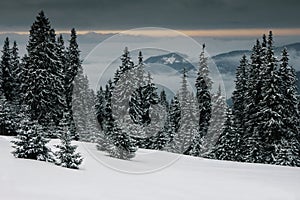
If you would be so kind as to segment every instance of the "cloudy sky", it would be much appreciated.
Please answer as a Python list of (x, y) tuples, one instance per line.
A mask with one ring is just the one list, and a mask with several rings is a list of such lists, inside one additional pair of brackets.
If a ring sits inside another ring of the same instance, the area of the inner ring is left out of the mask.
[[(0, 28), (2, 32), (27, 31), (38, 11), (42, 9), (51, 20), (53, 26), (58, 30), (68, 30), (75, 26), (79, 31), (100, 30), (124, 30), (133, 28), (149, 26), (154, 27), (162, 27), (181, 30), (199, 30), (224, 29), (228, 30), (237, 29), (283, 29), (286, 31), (291, 31), (295, 34), (300, 34), (300, 25), (299, 21), (300, 15), (300, 1), (296, 0), (253, 0), (249, 1), (239, 0), (6, 0), (0, 2)], [(233, 31), (226, 34), (234, 33)]]

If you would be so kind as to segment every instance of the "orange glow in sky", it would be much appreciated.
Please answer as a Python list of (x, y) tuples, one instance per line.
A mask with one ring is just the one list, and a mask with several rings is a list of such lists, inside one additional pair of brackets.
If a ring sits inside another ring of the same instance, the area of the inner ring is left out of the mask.
[[(275, 35), (280, 36), (300, 36), (300, 28), (284, 28), (266, 29), (262, 29), (225, 29), (203, 30), (180, 30), (168, 31), (168, 29), (164, 30), (135, 30), (135, 29), (127, 31), (125, 30), (77, 30), (77, 34), (86, 34), (92, 32), (102, 34), (115, 34), (122, 33), (132, 35), (139, 35), (156, 37), (169, 36), (169, 37), (176, 36), (183, 34), (194, 37), (198, 36), (201, 37), (243, 37), (260, 36), (265, 33), (266, 35), (270, 29), (273, 31)], [(0, 32), (3, 34), (7, 33), (28, 34), (28, 32), (20, 31), (15, 32), (11, 31), (12, 32)], [(59, 30), (61, 31), (56, 31), (56, 33), (70, 33), (70, 30)]]

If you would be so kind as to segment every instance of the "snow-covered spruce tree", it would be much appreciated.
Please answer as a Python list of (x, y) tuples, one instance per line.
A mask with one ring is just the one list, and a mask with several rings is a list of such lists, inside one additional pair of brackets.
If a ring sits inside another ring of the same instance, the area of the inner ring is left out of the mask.
[(268, 50), (267, 50), (265, 66), (261, 71), (260, 75), (262, 78), (262, 94), (261, 92), (262, 100), (258, 103), (259, 110), (257, 114), (257, 117), (259, 121), (258, 128), (259, 133), (263, 140), (264, 152), (263, 159), (265, 163), (274, 163), (275, 147), (276, 141), (280, 140), (281, 135), (284, 131), (284, 126), (283, 115), (284, 111), (282, 95), (280, 83), (280, 77), (279, 73), (277, 69), (277, 60), (274, 55), (273, 47), (273, 43), (272, 32), (270, 32), (268, 39)]
[[(73, 28), (71, 31), (71, 38), (69, 41), (69, 45), (66, 51), (66, 62), (64, 70), (65, 70), (65, 82), (64, 80), (65, 89), (66, 101), (67, 109), (69, 113), (68, 117), (67, 117), (70, 122), (70, 132), (75, 136), (75, 140), (76, 139), (80, 138), (76, 132), (76, 128), (73, 116), (73, 112), (72, 108), (74, 84), (80, 84), (80, 77), (82, 77), (81, 71), (82, 69), (82, 62), (80, 59), (80, 52), (79, 47), (77, 41), (77, 37), (76, 30)], [(77, 79), (75, 82), (75, 78), (78, 73), (79, 69), (80, 70), (80, 74), (79, 74)], [(77, 88), (79, 87), (78, 85)]]
[(18, 46), (16, 42), (17, 41), (14, 41), (13, 46), (11, 50), (11, 74), (13, 78), (13, 89), (12, 93), (14, 96), (14, 103), (16, 104), (20, 104), (21, 98), (20, 94), (21, 92), (20, 88), (21, 86), (21, 82), (19, 74), (21, 73), (21, 70), (19, 52)]
[(169, 131), (172, 139), (170, 142), (166, 147), (168, 151), (174, 152), (178, 152), (178, 143), (175, 141), (174, 136), (175, 138), (178, 134), (181, 123), (181, 110), (180, 103), (177, 96), (175, 95), (172, 100), (171, 98), (170, 108), (168, 113), (168, 117)]
[[(16, 140), (12, 141), (15, 150), (12, 152), (14, 156), (18, 158), (31, 159), (50, 162), (53, 162), (53, 155), (50, 148), (46, 146), (49, 141), (49, 140), (44, 138), (44, 132), (42, 126), (36, 121), (31, 121), (30, 118), (25, 115), (24, 114), (22, 122), (21, 123), (20, 128), (18, 131), (18, 135), (16, 136)], [(25, 113), (26, 111), (22, 109), (22, 113)]]
[[(198, 109), (195, 98), (192, 94), (188, 89), (187, 78), (186, 70), (184, 68), (182, 77), (181, 86), (178, 92), (177, 96), (180, 103), (180, 119), (181, 123), (177, 131), (173, 133), (173, 139), (170, 146), (170, 151), (177, 153), (183, 153), (190, 146), (194, 136), (198, 131), (198, 116), (197, 118)], [(174, 105), (174, 100), (173, 103)]]
[(248, 67), (249, 66), (248, 61), (245, 55), (243, 55), (242, 60), (241, 58), (240, 63), (236, 70), (235, 90), (233, 91), (232, 95), (232, 99), (233, 105), (232, 105), (233, 125), (235, 126), (236, 132), (240, 134), (241, 136), (244, 132), (244, 123), (245, 119), (244, 119), (246, 103), (245, 105), (245, 97), (247, 89), (247, 71), (246, 71)]
[(95, 109), (97, 120), (99, 124), (101, 130), (103, 130), (103, 122), (105, 119), (105, 105), (106, 103), (105, 94), (102, 88), (102, 86), (99, 87), (101, 88), (97, 91), (96, 98)]
[(11, 58), (12, 56), (10, 47), (9, 42), (9, 38), (7, 37), (4, 42), (1, 59), (2, 77), (2, 86), (3, 90), (6, 100), (11, 101), (15, 98), (14, 97), (12, 93), (14, 88), (13, 86), (14, 80), (12, 76)]
[(226, 120), (224, 126), (223, 131), (219, 137), (219, 138), (212, 152), (212, 157), (220, 160), (224, 160), (239, 161), (241, 153), (240, 152), (240, 145), (241, 139), (240, 135), (236, 130), (234, 126), (233, 127), (232, 114), (230, 108), (227, 108), (226, 115)]
[(131, 59), (130, 54), (127, 47), (126, 47), (122, 56), (121, 57), (121, 64), (115, 75), (114, 80), (114, 88), (112, 92), (112, 105), (113, 115), (114, 117), (120, 125), (122, 125), (126, 119), (127, 114), (128, 116), (129, 103), (129, 99), (131, 94), (137, 89), (138, 85), (138, 80), (136, 71), (136, 67)]
[[(241, 146), (242, 156), (243, 161), (249, 161), (249, 158), (254, 161), (256, 158), (261, 161), (261, 157), (257, 157), (257, 152), (262, 152), (261, 141), (255, 141), (257, 142), (256, 146), (256, 150), (248, 149), (255, 146), (252, 146), (254, 139), (250, 137), (254, 137), (258, 140), (262, 140), (259, 132), (257, 134), (259, 121), (258, 117), (258, 113), (260, 109), (258, 105), (262, 99), (261, 95), (262, 87), (262, 77), (260, 76), (260, 72), (264, 65), (265, 59), (262, 55), (262, 47), (258, 39), (252, 50), (251, 60), (251, 64), (249, 64), (247, 72), (246, 91), (244, 97), (244, 103), (245, 107), (244, 116), (244, 132), (242, 138), (242, 142)], [(234, 114), (236, 114), (236, 110), (234, 110)]]
[(16, 135), (17, 127), (20, 119), (18, 117), (20, 97), (19, 92), (19, 86), (18, 75), (17, 71), (19, 70), (19, 60), (17, 47), (15, 41), (12, 50), (9, 45), (9, 40), (10, 39), (6, 38), (2, 52), (1, 63), (1, 84), (2, 92), (4, 96), (3, 101), (3, 105), (2, 113), (3, 121), (1, 122), (3, 130), (2, 129), (2, 134)]
[(227, 108), (226, 115), (226, 119), (223, 130), (212, 152), (214, 158), (221, 160), (241, 161), (239, 160), (241, 160), (240, 155), (241, 157), (241, 151), (240, 147), (241, 141), (241, 137), (239, 133), (237, 132), (232, 119), (233, 117), (230, 108)]
[(148, 84), (138, 87), (133, 93), (130, 97), (129, 102), (129, 112), (130, 116), (134, 123), (139, 124), (145, 126), (149, 125), (151, 123), (150, 112), (150, 106), (158, 103), (158, 98), (155, 85), (151, 82), (148, 83)]
[(299, 112), (297, 108), (298, 105), (296, 83), (296, 76), (295, 71), (292, 66), (288, 65), (288, 53), (285, 47), (282, 52), (282, 56), (280, 66), (279, 68), (280, 86), (282, 94), (282, 101), (283, 111), (282, 115), (284, 124), (283, 125), (283, 129), (281, 133), (281, 139), (276, 142), (275, 147), (275, 153), (274, 164), (282, 165), (295, 166), (300, 166), (300, 159), (299, 155), (300, 151), (299, 122)]
[(203, 137), (207, 135), (208, 130), (209, 126), (209, 122), (211, 117), (211, 96), (208, 85), (207, 85), (206, 81), (202, 75), (201, 74), (201, 70), (199, 69), (198, 75), (196, 79), (195, 88), (196, 86), (196, 97), (198, 105), (199, 119), (199, 128), (198, 133), (194, 138), (191, 145), (190, 146), (185, 152), (185, 154), (193, 155), (196, 156), (200, 156), (201, 149), (203, 145), (202, 143), (203, 141)]
[[(135, 140), (137, 146), (142, 148), (155, 149), (161, 148), (162, 144), (164, 144), (168, 134), (166, 132), (166, 122), (165, 124), (167, 114), (166, 110), (162, 105), (158, 104), (159, 99), (158, 98), (157, 89), (155, 85), (152, 81), (151, 73), (148, 73), (148, 75), (142, 83), (142, 85), (138, 85), (136, 90), (131, 94), (129, 102), (129, 109), (130, 121), (128, 121), (129, 126), (123, 127), (125, 131), (131, 133), (131, 137)], [(138, 82), (142, 78), (138, 76)]]
[(168, 102), (165, 90), (163, 89), (160, 93), (159, 99), (159, 103), (164, 106), (168, 111), (169, 108), (169, 102)]
[(75, 152), (77, 147), (76, 145), (72, 145), (71, 142), (73, 138), (69, 130), (68, 120), (67, 117), (67, 113), (64, 113), (63, 117), (60, 122), (58, 126), (58, 133), (61, 143), (61, 144), (54, 146), (59, 149), (55, 154), (57, 161), (56, 159), (56, 164), (61, 166), (64, 167), (74, 169), (78, 169), (83, 160), (82, 156), (78, 153)]
[(119, 126), (119, 125), (115, 120), (113, 117), (112, 111), (111, 100), (110, 101), (111, 95), (111, 91), (110, 86), (106, 86), (107, 90), (106, 92), (107, 94), (107, 102), (105, 106), (105, 120), (103, 125), (105, 136), (107, 136), (112, 143), (113, 144), (112, 148), (108, 150), (108, 153), (113, 157), (119, 158), (122, 159), (130, 159), (134, 157), (135, 156), (135, 152), (137, 149), (135, 145), (133, 140), (124, 132), (122, 130)]
[(27, 46), (28, 57), (23, 60), (27, 62), (24, 66), (22, 78), (24, 84), (22, 90), (24, 94), (24, 98), (23, 101), (29, 106), (30, 114), (30, 118), (37, 121), (47, 127), (49, 121), (54, 121), (58, 124), (65, 106), (64, 95), (64, 85), (62, 81), (62, 66), (58, 56), (54, 30), (51, 27), (49, 21), (42, 10), (38, 15), (35, 21), (31, 27), (29, 38), (29, 42)]
[(209, 92), (212, 88), (213, 82), (210, 76), (209, 75), (210, 71), (209, 73), (208, 64), (208, 59), (205, 55), (205, 44), (203, 44), (202, 53), (201, 51), (200, 56), (199, 67), (198, 76), (201, 75), (204, 79), (207, 85)]
[(80, 140), (87, 141), (91, 141), (92, 138), (96, 139), (95, 138), (95, 132), (97, 128), (97, 124), (96, 119), (94, 108), (95, 104), (95, 97), (94, 93), (89, 87), (89, 82), (87, 76), (83, 74), (83, 70), (80, 66), (77, 76), (75, 78), (73, 94), (73, 114), (77, 132), (79, 135)]
[(212, 96), (212, 112), (210, 122), (210, 127), (209, 127), (207, 135), (203, 138), (205, 145), (205, 154), (209, 154), (209, 152), (215, 144), (223, 131), (223, 127), (226, 119), (226, 112), (227, 106), (225, 97), (222, 93), (221, 89), (221, 85), (219, 85), (218, 91), (214, 94)]

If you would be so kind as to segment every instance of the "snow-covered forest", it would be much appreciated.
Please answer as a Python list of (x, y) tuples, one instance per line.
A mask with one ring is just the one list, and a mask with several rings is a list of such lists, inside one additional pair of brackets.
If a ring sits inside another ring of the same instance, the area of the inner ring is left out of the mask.
[[(42, 10), (37, 16), (30, 29), (26, 55), (19, 57), (17, 41), (4, 40), (0, 69), (0, 135), (13, 136), (12, 144), (13, 150), (12, 154), (16, 157), (50, 162), (63, 167), (78, 169), (84, 159), (73, 144), (75, 140), (92, 144), (100, 151), (105, 152), (112, 157), (120, 159), (130, 160), (134, 158), (138, 149), (149, 149), (212, 159), (293, 166), (300, 167), (300, 130), (299, 101), (296, 85), (296, 75), (293, 67), (289, 65), (289, 55), (286, 48), (278, 59), (274, 54), (273, 35), (272, 30), (253, 45), (251, 57), (243, 56), (236, 72), (235, 89), (232, 96), (233, 106), (227, 106), (225, 97), (220, 88), (216, 91), (212, 90), (213, 81), (210, 77), (209, 66), (204, 44), (199, 57), (198, 72), (194, 84), (197, 91), (193, 92), (188, 89), (186, 68), (181, 69), (181, 86), (171, 100), (167, 99), (165, 90), (159, 91), (150, 73), (145, 72), (142, 51), (140, 51), (136, 63), (132, 60), (129, 49), (125, 47), (121, 58), (121, 64), (108, 82), (96, 91), (90, 90), (88, 77), (84, 72), (75, 28), (71, 30), (70, 38), (66, 43), (61, 35), (56, 34)], [(48, 144), (52, 139), (59, 139), (60, 143), (51, 149)]]

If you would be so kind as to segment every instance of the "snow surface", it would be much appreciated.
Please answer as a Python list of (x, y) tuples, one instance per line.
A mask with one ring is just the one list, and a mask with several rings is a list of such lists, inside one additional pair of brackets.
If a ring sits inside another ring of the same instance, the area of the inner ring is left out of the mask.
[[(7, 200), (128, 200), (175, 200), (179, 199), (196, 200), (300, 200), (300, 168), (229, 162), (212, 160), (179, 155), (163, 152), (144, 150), (138, 150), (137, 155), (131, 162), (112, 158), (103, 153), (96, 150), (94, 144), (90, 144), (77, 142), (79, 151), (85, 158), (79, 170), (73, 170), (60, 167), (53, 164), (38, 161), (19, 159), (14, 158), (11, 153), (12, 149), (9, 137), (0, 136), (0, 200)], [(107, 165), (115, 167), (128, 173), (121, 172), (113, 169)], [(58, 140), (52, 140), (51, 145), (58, 143)], [(151, 173), (142, 173), (151, 170), (155, 171)], [(164, 166), (160, 171), (154, 169)]]

